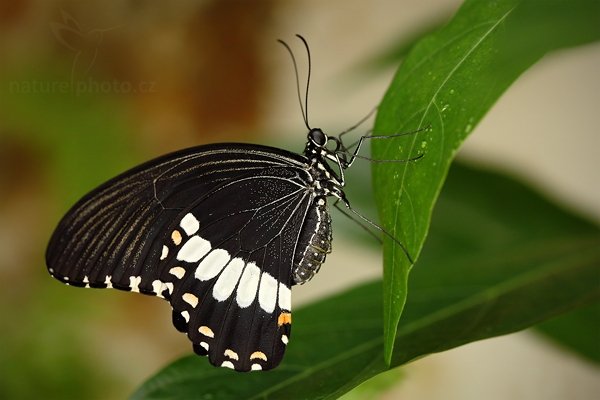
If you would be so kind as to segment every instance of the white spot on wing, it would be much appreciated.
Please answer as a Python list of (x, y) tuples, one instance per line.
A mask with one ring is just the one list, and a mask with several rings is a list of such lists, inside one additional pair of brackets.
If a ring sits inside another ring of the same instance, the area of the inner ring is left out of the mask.
[(166, 288), (168, 290), (169, 294), (172, 294), (174, 288), (173, 283), (169, 282), (163, 284), (163, 288), (162, 290), (163, 292)]
[(253, 371), (258, 371), (262, 370), (262, 366), (259, 364), (252, 364), (251, 369)]
[(168, 255), (169, 250), (167, 246), (163, 245), (160, 260), (164, 260)]
[(163, 297), (162, 294), (164, 284), (162, 281), (158, 280), (154, 280), (152, 283), (153, 292), (159, 297)]
[(208, 343), (204, 342), (200, 342), (200, 346), (204, 348), (207, 352), (209, 350), (209, 346)]
[(107, 288), (111, 288), (113, 287), (112, 284), (112, 280), (111, 282), (112, 276), (108, 275), (107, 277), (106, 275), (105, 282), (104, 282), (107, 286)]
[(287, 345), (289, 340), (287, 336), (288, 335), (282, 335), (281, 339), (284, 344)]
[(198, 302), (198, 297), (191, 293), (187, 293), (183, 294), (182, 298), (185, 302), (189, 304), (194, 308), (197, 306)]
[(183, 277), (185, 274), (185, 269), (179, 266), (178, 266), (171, 268), (169, 271), (169, 273), (173, 275), (179, 279), (183, 278)]
[(210, 242), (198, 236), (193, 236), (187, 241), (179, 251), (177, 255), (177, 259), (181, 261), (192, 262), (197, 262), (205, 255), (210, 251), (211, 247)]
[(187, 213), (183, 218), (180, 223), (181, 228), (185, 231), (188, 236), (190, 236), (194, 234), (198, 231), (199, 227), (199, 222), (191, 213)]
[(234, 366), (232, 362), (230, 361), (224, 361), (221, 365), (221, 367), (225, 367), (227, 368), (234, 369)]
[(130, 280), (130, 285), (129, 285), (132, 292), (139, 292), (139, 285), (141, 282), (141, 277), (139, 276), (132, 276), (128, 279)]
[(271, 313), (274, 311), (277, 298), (277, 288), (278, 284), (276, 279), (266, 272), (263, 272), (260, 283), (259, 294), (259, 303), (261, 307), (265, 312)]
[(246, 266), (244, 270), (238, 286), (236, 300), (239, 307), (244, 308), (252, 304), (255, 298), (256, 298), (260, 274), (261, 272), (254, 262), (249, 262)]
[(161, 282), (160, 280), (156, 280), (152, 282), (153, 288), (153, 290), (159, 297), (164, 298), (163, 293), (167, 289), (169, 294), (172, 294), (173, 290), (173, 283), (171, 282)]
[(223, 301), (230, 297), (238, 282), (245, 262), (240, 258), (233, 258), (220, 275), (213, 289), (213, 297), (219, 301)]
[(229, 254), (226, 250), (222, 249), (215, 249), (208, 254), (200, 263), (196, 269), (195, 273), (195, 277), (201, 281), (205, 281), (213, 278), (218, 275), (225, 266), (229, 262), (231, 258)]
[(190, 316), (188, 311), (184, 311), (182, 312), (181, 313), (181, 314), (186, 321), (187, 322), (189, 322), (190, 318)]
[(230, 349), (226, 349), (224, 353), (224, 357), (225, 356), (229, 358), (237, 361), (238, 359), (239, 361), (239, 357), (237, 353)]
[(291, 311), (291, 291), (289, 287), (282, 283), (279, 283), (279, 294), (278, 303), (279, 307), (283, 310)]

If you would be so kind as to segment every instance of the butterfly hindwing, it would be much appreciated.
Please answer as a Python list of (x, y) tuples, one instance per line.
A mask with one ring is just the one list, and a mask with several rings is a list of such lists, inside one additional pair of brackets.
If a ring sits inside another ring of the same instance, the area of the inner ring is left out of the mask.
[(297, 242), (311, 200), (305, 189), (310, 178), (306, 169), (306, 161), (302, 156), (263, 146), (227, 144), (198, 147), (171, 154), (141, 165), (109, 181), (80, 200), (63, 218), (52, 237), (46, 255), (49, 272), (60, 281), (77, 286), (112, 287), (165, 297), (173, 307), (175, 326), (186, 332), (198, 353), (206, 353), (213, 364), (243, 370), (272, 368), (280, 362), (289, 336), (291, 318), (289, 292), (292, 282), (291, 273)]
[[(215, 209), (213, 202), (231, 194), (228, 188), (215, 191), (198, 202), (173, 229), (165, 259), (169, 276), (163, 276), (163, 282), (175, 277), (172, 293), (169, 297), (173, 308), (173, 322), (179, 330), (186, 331), (197, 352), (208, 355), (211, 363), (244, 371), (255, 369), (269, 369), (278, 366), (290, 335), (291, 319), (291, 303), (290, 296), (292, 261), (296, 250), (294, 241), (287, 238), (298, 238), (311, 198), (302, 190), (290, 188), (285, 196), (281, 193), (282, 185), (273, 185), (274, 174), (267, 177), (254, 177), (253, 186), (260, 189), (264, 196), (250, 207), (238, 209), (234, 212), (206, 214), (201, 220), (202, 209)], [(275, 187), (278, 193), (267, 193)]]

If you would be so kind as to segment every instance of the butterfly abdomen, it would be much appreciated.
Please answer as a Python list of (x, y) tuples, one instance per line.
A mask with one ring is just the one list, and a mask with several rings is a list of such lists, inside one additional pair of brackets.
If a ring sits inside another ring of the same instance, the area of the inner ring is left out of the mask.
[(332, 234), (331, 225), (331, 217), (327, 208), (325, 197), (318, 197), (314, 200), (316, 205), (310, 209), (305, 221), (301, 236), (298, 245), (292, 274), (293, 278), (294, 284), (304, 284), (314, 277), (324, 262), (327, 256), (331, 251)]

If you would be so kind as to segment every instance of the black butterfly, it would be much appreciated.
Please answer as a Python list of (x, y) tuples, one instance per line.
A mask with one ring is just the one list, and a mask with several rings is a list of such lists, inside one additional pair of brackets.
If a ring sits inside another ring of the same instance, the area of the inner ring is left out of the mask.
[(277, 148), (248, 144), (215, 144), (196, 147), (166, 155), (138, 166), (105, 183), (81, 199), (61, 220), (50, 241), (46, 255), (48, 270), (52, 276), (69, 285), (96, 288), (114, 288), (162, 297), (170, 302), (173, 309), (173, 323), (178, 330), (187, 334), (197, 354), (208, 355), (211, 364), (241, 371), (264, 370), (276, 367), (282, 359), (291, 331), (291, 286), (307, 282), (316, 274), (331, 249), (331, 220), (327, 205), (327, 197), (333, 197), (351, 209), (342, 189), (345, 183), (344, 172), (357, 158), (364, 137), (348, 148), (339, 137), (329, 137), (319, 129), (309, 129), (303, 156)]

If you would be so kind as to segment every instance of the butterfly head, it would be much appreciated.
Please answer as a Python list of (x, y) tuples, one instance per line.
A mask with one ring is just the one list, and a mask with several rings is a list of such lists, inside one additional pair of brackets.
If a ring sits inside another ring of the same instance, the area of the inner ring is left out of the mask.
[(328, 158), (333, 161), (336, 161), (335, 155), (339, 153), (342, 145), (338, 138), (326, 135), (320, 128), (311, 128), (307, 136), (307, 143), (305, 153), (308, 157), (317, 155), (324, 158)]
[(308, 136), (308, 141), (317, 147), (325, 147), (329, 138), (328, 137), (321, 129), (317, 128), (312, 128), (309, 132), (307, 136)]

